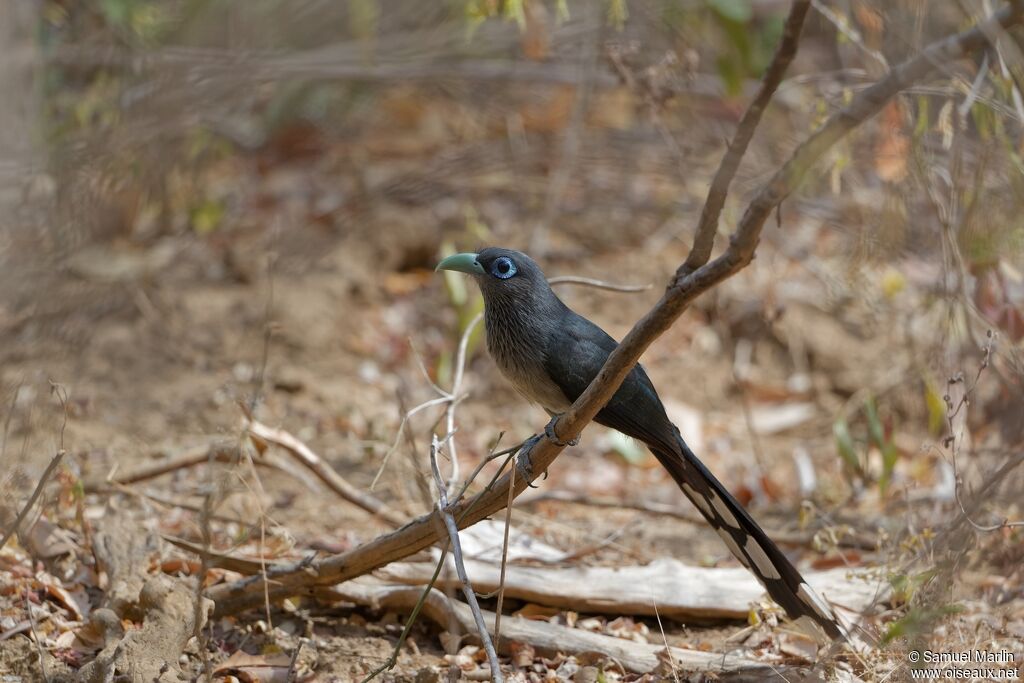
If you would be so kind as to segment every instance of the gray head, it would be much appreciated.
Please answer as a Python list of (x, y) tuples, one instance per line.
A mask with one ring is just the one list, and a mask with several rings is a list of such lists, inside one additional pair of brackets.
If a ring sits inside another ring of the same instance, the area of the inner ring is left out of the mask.
[(487, 308), (505, 308), (511, 306), (529, 309), (544, 305), (551, 305), (557, 298), (551, 290), (546, 278), (538, 264), (522, 252), (491, 246), (476, 253), (462, 253), (449, 256), (441, 261), (435, 269), (464, 272), (472, 275), (480, 288)]
[(553, 292), (538, 264), (521, 252), (500, 248), (486, 248), (477, 253), (463, 253), (447, 257), (438, 264), (437, 269), (464, 272), (473, 276), (482, 291), (485, 306), (484, 317), (488, 350), (503, 373), (524, 396), (553, 412), (560, 412), (569, 406), (564, 393), (548, 376), (544, 365), (552, 339), (557, 338), (556, 332), (568, 310)]

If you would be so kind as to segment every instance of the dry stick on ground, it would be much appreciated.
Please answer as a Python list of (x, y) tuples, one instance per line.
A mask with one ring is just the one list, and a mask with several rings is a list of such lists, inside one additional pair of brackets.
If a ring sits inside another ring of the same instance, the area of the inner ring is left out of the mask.
[(328, 464), (312, 449), (292, 434), (282, 429), (275, 429), (255, 420), (248, 420), (246, 426), (249, 436), (258, 442), (271, 443), (282, 448), (294, 457), (304, 466), (310, 470), (325, 484), (341, 498), (380, 518), (395, 527), (400, 526), (407, 521), (406, 517), (372, 495), (364, 492), (350, 483)]
[[(762, 227), (773, 210), (796, 189), (808, 171), (838, 141), (877, 112), (900, 91), (929, 75), (936, 67), (987, 45), (986, 33), (998, 25), (1007, 27), (1019, 24), (1024, 14), (1024, 2), (1016, 0), (979, 25), (930, 44), (918, 55), (902, 63), (876, 83), (860, 92), (793, 152), (789, 159), (756, 194), (743, 216), (724, 254), (686, 274), (678, 274), (657, 304), (632, 329), (613, 352), (591, 385), (556, 423), (555, 430), (562, 441), (576, 437), (614, 393), (647, 347), (670, 327), (695, 298), (742, 269), (753, 259)], [(274, 585), (270, 592), (275, 599), (313, 590), (313, 586), (333, 584), (350, 579), (429, 547), (440, 539), (437, 512), (413, 520), (400, 529), (377, 538), (353, 550), (326, 558), (306, 567), (267, 572)], [(507, 474), (493, 487), (453, 508), (461, 526), (469, 526), (505, 507), (511, 478)], [(219, 615), (230, 614), (252, 607), (263, 599), (260, 582), (247, 579), (213, 587), (209, 592)], [(563, 448), (542, 437), (522, 456), (531, 474), (527, 481), (517, 476), (514, 488), (517, 496), (551, 464)]]
[[(465, 564), (478, 592), (496, 590), (501, 584), (510, 599), (584, 613), (654, 616), (651, 599), (656, 598), (660, 614), (685, 622), (696, 620), (741, 620), (749, 615), (751, 603), (759, 603), (764, 597), (764, 589), (744, 567), (696, 567), (672, 558), (660, 558), (643, 565), (618, 564), (611, 567), (576, 565), (557, 567), (516, 564), (509, 565), (505, 577), (495, 562), (466, 558)], [(876, 599), (875, 576), (869, 571), (861, 573), (852, 581), (849, 568), (838, 567), (826, 570), (810, 570), (805, 573), (806, 580), (832, 604), (859, 613)], [(434, 570), (432, 562), (396, 562), (375, 572), (374, 579), (413, 586), (422, 586)], [(443, 577), (436, 582), (439, 588), (453, 585), (454, 579)]]
[(183, 469), (207, 463), (212, 461), (233, 463), (239, 460), (239, 451), (235, 442), (222, 441), (190, 448), (180, 455), (134, 471), (121, 476), (109, 475), (106, 481), (98, 482), (87, 482), (85, 486), (87, 493), (95, 492), (108, 484), (129, 485), (155, 478), (179, 469)]
[[(627, 672), (646, 673), (659, 668), (664, 645), (640, 643), (616, 637), (546, 622), (526, 619), (511, 619), (506, 621), (502, 652), (509, 653), (512, 643), (523, 642), (533, 645), (542, 656), (575, 655), (597, 652), (621, 664)], [(318, 589), (316, 595), (327, 602), (343, 601), (401, 611), (409, 609), (417, 602), (429, 618), (444, 628), (453, 617), (461, 626), (470, 627), (474, 624), (469, 608), (460, 602), (448, 599), (440, 590), (433, 589), (423, 593), (420, 588), (383, 585), (368, 576), (336, 587)], [(769, 666), (750, 657), (677, 648), (670, 648), (672, 659), (683, 670), (690, 672), (732, 673), (741, 672), (749, 677), (743, 680), (768, 680), (773, 672)], [(491, 612), (485, 612), (484, 616), (490, 620)]]

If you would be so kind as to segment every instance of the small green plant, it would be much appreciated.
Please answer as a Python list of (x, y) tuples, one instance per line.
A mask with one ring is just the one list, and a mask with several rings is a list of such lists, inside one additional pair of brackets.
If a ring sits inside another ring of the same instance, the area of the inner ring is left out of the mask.
[[(888, 488), (899, 455), (899, 451), (892, 437), (892, 425), (885, 425), (879, 415), (877, 404), (873, 396), (869, 396), (856, 416), (861, 416), (865, 428), (861, 438), (855, 438), (845, 417), (841, 416), (833, 422), (833, 431), (837, 452), (848, 472), (862, 482), (877, 481), (880, 491), (884, 494)], [(876, 474), (871, 472), (868, 463), (868, 456), (872, 449), (876, 449), (881, 456), (881, 471)]]

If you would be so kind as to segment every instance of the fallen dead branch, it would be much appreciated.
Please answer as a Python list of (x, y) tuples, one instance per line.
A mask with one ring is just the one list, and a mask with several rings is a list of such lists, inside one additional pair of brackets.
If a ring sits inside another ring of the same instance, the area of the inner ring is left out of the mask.
[[(644, 566), (606, 567), (568, 567), (560, 568), (508, 565), (503, 589), (509, 597), (544, 605), (591, 613), (655, 616), (654, 600), (661, 615), (679, 619), (746, 619), (752, 605), (764, 599), (764, 589), (745, 568), (710, 568), (687, 565), (671, 558), (662, 558)], [(804, 576), (817, 592), (831, 602), (853, 612), (860, 612), (879, 598), (879, 580), (868, 572), (851, 578), (852, 569), (839, 568), (830, 570), (806, 572)], [(393, 563), (374, 574), (389, 582), (423, 586), (434, 572), (434, 563)], [(493, 563), (466, 559), (465, 565), (478, 591), (492, 591), (502, 585), (500, 567)], [(450, 575), (444, 573), (437, 583), (439, 587), (455, 584)]]
[[(569, 410), (560, 416), (553, 427), (556, 437), (565, 442), (575, 438), (607, 402), (647, 348), (677, 320), (695, 298), (741, 270), (752, 261), (764, 223), (781, 202), (795, 190), (815, 163), (844, 136), (875, 114), (900, 91), (922, 79), (947, 62), (986, 46), (990, 31), (1019, 24), (1024, 13), (1024, 2), (1015, 0), (974, 27), (932, 43), (915, 56), (892, 69), (886, 76), (857, 94), (798, 147), (756, 195), (744, 213), (724, 253), (709, 262), (683, 264), (661, 299), (631, 330), (611, 354), (599, 374)], [(315, 587), (343, 582), (429, 547), (441, 538), (437, 512), (415, 519), (394, 532), (379, 537), (355, 549), (309, 564), (267, 573), (267, 593), (271, 599), (312, 592)], [(478, 495), (455, 506), (453, 511), (461, 527), (470, 525), (506, 507), (511, 479), (507, 474)], [(258, 605), (264, 598), (264, 585), (259, 577), (213, 587), (209, 592), (219, 614), (230, 614)], [(549, 467), (562, 449), (552, 439), (542, 438), (532, 441), (518, 456), (529, 477), (516, 477), (514, 487), (516, 496)]]
[[(558, 653), (571, 654), (597, 652), (618, 662), (629, 672), (646, 673), (657, 669), (662, 661), (664, 646), (636, 642), (546, 622), (506, 616), (502, 622), (502, 652), (508, 653), (511, 643), (530, 643), (541, 655), (552, 656)], [(421, 596), (421, 589), (401, 586), (388, 585), (367, 577), (335, 587), (318, 591), (320, 600), (340, 600), (378, 608), (410, 610)], [(741, 672), (769, 676), (780, 668), (749, 658), (726, 654), (671, 648), (670, 653), (677, 666), (688, 671), (715, 673)], [(453, 619), (467, 629), (472, 628), (474, 621), (470, 608), (459, 601), (451, 601), (439, 590), (432, 588), (423, 608), (423, 613), (443, 627), (447, 627)], [(483, 615), (487, 623), (494, 624), (494, 614), (484, 611)]]
[(272, 561), (241, 558), (232, 555), (211, 550), (206, 548), (202, 545), (179, 538), (166, 535), (160, 535), (163, 540), (182, 549), (192, 553), (205, 560), (209, 567), (221, 568), (247, 575), (260, 574), (265, 567), (273, 567), (276, 563)]
[(270, 443), (281, 447), (312, 472), (335, 493), (343, 499), (380, 518), (393, 526), (402, 526), (408, 519), (374, 496), (364, 492), (351, 484), (339, 474), (306, 444), (285, 430), (273, 428), (251, 419), (246, 425), (249, 435), (257, 442), (258, 450), (263, 450), (258, 446)]
[(240, 455), (237, 442), (229, 441), (222, 441), (186, 449), (182, 454), (120, 476), (109, 476), (106, 480), (85, 482), (85, 492), (90, 493), (99, 491), (112, 484), (129, 485), (149, 480), (180, 469), (185, 469), (210, 462), (235, 463), (239, 461)]

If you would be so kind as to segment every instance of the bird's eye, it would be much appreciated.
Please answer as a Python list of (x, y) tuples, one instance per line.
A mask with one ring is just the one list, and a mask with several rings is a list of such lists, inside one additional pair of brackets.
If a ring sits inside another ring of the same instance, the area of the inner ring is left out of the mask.
[(491, 266), (491, 274), (500, 279), (509, 279), (517, 273), (517, 268), (514, 262), (510, 258), (502, 256), (494, 260)]

